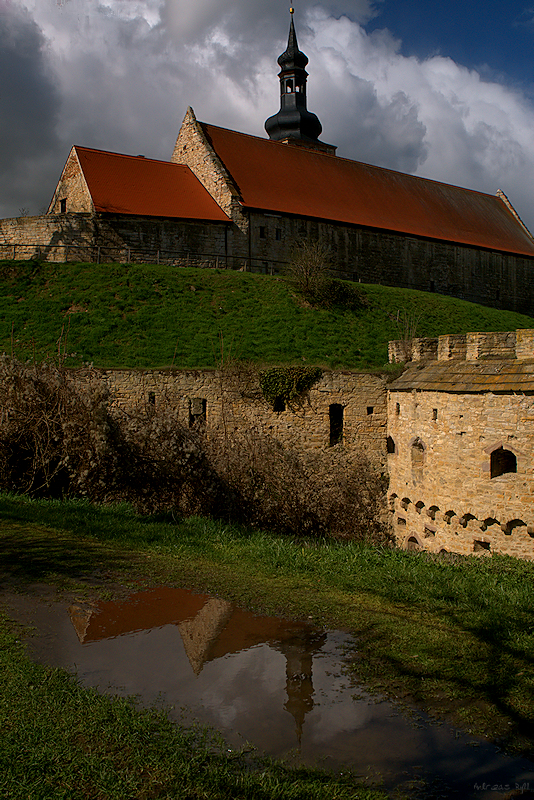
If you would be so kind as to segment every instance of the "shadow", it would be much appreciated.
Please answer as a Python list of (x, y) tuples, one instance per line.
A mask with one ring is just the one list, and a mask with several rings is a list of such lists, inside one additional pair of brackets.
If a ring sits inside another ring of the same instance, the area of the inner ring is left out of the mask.
[[(521, 614), (503, 613), (499, 616), (490, 609), (485, 613), (471, 613), (467, 608), (436, 611), (432, 607), (430, 619), (426, 622), (419, 618), (413, 636), (424, 637), (426, 647), (413, 648), (423, 655), (414, 662), (412, 649), (408, 647), (401, 653), (394, 653), (390, 647), (391, 625), (380, 625), (381, 612), (369, 612), (374, 621), (358, 633), (357, 651), (347, 659), (355, 678), (365, 683), (367, 677), (379, 679), (382, 690), (389, 685), (394, 692), (407, 690), (413, 700), (427, 711), (451, 719), (463, 728), (483, 726), (489, 739), (497, 743), (506, 751), (534, 760), (534, 715), (531, 695), (525, 706), (521, 702), (521, 692), (529, 694), (530, 678), (534, 671), (534, 658), (527, 644), (521, 649), (513, 644), (514, 639), (522, 642), (534, 629), (534, 610), (524, 608)], [(435, 636), (436, 622), (439, 618), (445, 630), (469, 634), (469, 653), (461, 659), (462, 669), (457, 668), (458, 651), (451, 652), (451, 666), (441, 650), (448, 645)], [(398, 614), (387, 614), (398, 617), (398, 631), (402, 629), (411, 615), (399, 609)], [(439, 688), (434, 697), (432, 686), (447, 687), (445, 696)], [(458, 717), (457, 709), (467, 710), (467, 715)], [(495, 719), (495, 710), (501, 719)]]
[(131, 559), (100, 544), (67, 537), (59, 538), (56, 533), (48, 533), (46, 529), (33, 526), (30, 531), (23, 526), (10, 526), (3, 521), (0, 525), (0, 579), (11, 579), (23, 583), (45, 582), (51, 578), (64, 578), (80, 580), (92, 578), (101, 571), (108, 571), (121, 568), (131, 563)]

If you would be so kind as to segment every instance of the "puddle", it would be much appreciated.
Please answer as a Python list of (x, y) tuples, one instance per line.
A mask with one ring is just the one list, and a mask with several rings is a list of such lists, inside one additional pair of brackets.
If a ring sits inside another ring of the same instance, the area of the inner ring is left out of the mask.
[(436, 796), (485, 800), (501, 798), (520, 787), (534, 789), (534, 764), (523, 759), (507, 757), (491, 745), (435, 723), (421, 715), (406, 714), (390, 702), (379, 701), (352, 685), (343, 670), (343, 650), (352, 640), (346, 633), (321, 630), (311, 625), (248, 613), (221, 599), (177, 589), (162, 588), (138, 592), (124, 601), (103, 603), (93, 608), (44, 602), (25, 596), (4, 599), (14, 618), (35, 624), (38, 633), (28, 642), (34, 659), (76, 672), (82, 684), (123, 695), (137, 694), (145, 705), (165, 703), (174, 718), (182, 720), (184, 708), (197, 719), (221, 730), (232, 749), (248, 741), (264, 752), (337, 769), (349, 768), (391, 790), (423, 778), (442, 787)]

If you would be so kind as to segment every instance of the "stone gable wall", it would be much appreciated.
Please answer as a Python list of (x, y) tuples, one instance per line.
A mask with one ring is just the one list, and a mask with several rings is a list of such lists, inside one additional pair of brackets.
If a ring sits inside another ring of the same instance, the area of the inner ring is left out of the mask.
[(242, 231), (246, 233), (248, 226), (248, 218), (240, 206), (238, 190), (219, 158), (207, 140), (201, 127), (197, 121), (193, 111), (189, 108), (182, 124), (174, 149), (171, 161), (178, 164), (184, 164), (188, 166), (219, 205)]
[(70, 153), (47, 213), (61, 214), (61, 201), (66, 200), (66, 213), (83, 213), (92, 214), (94, 211), (94, 206), (76, 153), (73, 147)]

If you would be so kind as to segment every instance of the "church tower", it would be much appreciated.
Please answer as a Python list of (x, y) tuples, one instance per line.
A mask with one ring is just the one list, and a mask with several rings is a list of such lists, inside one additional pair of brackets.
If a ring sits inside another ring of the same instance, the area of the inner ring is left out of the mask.
[(281, 97), (281, 103), (279, 112), (265, 121), (265, 127), (270, 139), (335, 155), (336, 147), (321, 142), (318, 138), (322, 131), (322, 126), (317, 116), (307, 109), (307, 73), (305, 68), (308, 63), (308, 57), (299, 50), (293, 17), (294, 9), (290, 8), (291, 18), (287, 50), (277, 59), (281, 70), (279, 74)]

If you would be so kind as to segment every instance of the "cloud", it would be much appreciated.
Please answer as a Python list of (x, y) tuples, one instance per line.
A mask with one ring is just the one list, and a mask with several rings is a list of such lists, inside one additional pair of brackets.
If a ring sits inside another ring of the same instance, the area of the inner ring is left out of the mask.
[(52, 78), (47, 67), (44, 53), (45, 41), (39, 28), (27, 13), (11, 5), (4, 4), (0, 9), (0, 173), (1, 177), (0, 214), (4, 204), (19, 214), (20, 208), (29, 207), (30, 198), (38, 198), (38, 202), (45, 203), (45, 195), (35, 189), (44, 182), (48, 183), (47, 194), (51, 192), (50, 182), (53, 178), (53, 166), (48, 156), (55, 151), (57, 144), (55, 127), (60, 105), (60, 99)]
[[(7, 114), (1, 125), (3, 168), (10, 180), (2, 180), (0, 214), (16, 214), (21, 205), (36, 210), (51, 194), (72, 143), (168, 159), (185, 109), (191, 103), (201, 120), (263, 136), (263, 121), (279, 108), (277, 57), (286, 45), (289, 19), (286, 3), (267, 3), (257, 0), (66, 0), (0, 0), (0, 86), (10, 85), (4, 95)], [(364, 26), (379, 6), (366, 0), (334, 0), (318, 4), (313, 0), (300, 0), (296, 17), (300, 47), (309, 55), (309, 107), (323, 121), (323, 140), (338, 145), (340, 155), (492, 193), (502, 187), (529, 225), (534, 229), (534, 105), (524, 94), (502, 83), (483, 79), (480, 74), (439, 55), (422, 60), (401, 55), (399, 42), (386, 30), (367, 33)]]

